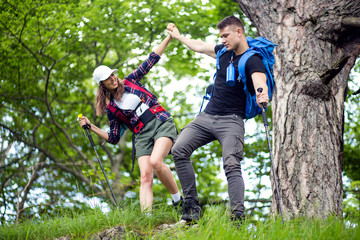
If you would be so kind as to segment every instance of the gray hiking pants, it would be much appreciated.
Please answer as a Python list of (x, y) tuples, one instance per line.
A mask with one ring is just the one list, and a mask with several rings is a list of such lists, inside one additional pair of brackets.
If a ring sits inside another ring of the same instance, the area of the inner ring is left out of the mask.
[(230, 204), (231, 210), (236, 210), (244, 213), (244, 184), (242, 176), (240, 162), (243, 157), (244, 135), (244, 120), (239, 116), (234, 114), (224, 116), (212, 115), (202, 112), (190, 123), (182, 130), (175, 143), (172, 149), (173, 158), (175, 163), (176, 170), (182, 187), (183, 193), (185, 199), (193, 199), (198, 200), (194, 170), (190, 160), (190, 157), (195, 150), (200, 147), (215, 140), (219, 141), (222, 147), (223, 165), (228, 184), (228, 192), (230, 200)]

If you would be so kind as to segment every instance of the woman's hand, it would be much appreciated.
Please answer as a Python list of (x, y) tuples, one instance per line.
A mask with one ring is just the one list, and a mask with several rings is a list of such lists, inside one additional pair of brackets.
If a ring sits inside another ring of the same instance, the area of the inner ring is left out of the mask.
[(81, 127), (84, 128), (84, 126), (88, 126), (89, 130), (91, 127), (91, 123), (88, 119), (88, 118), (83, 116), (78, 119), (78, 120)]
[(170, 34), (172, 38), (177, 39), (181, 36), (181, 35), (178, 29), (174, 23), (169, 23), (167, 26), (168, 33)]

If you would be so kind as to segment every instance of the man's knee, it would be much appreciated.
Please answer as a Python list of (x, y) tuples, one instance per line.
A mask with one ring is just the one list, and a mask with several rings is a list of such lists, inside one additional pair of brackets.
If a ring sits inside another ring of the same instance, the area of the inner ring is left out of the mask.
[(180, 155), (179, 151), (180, 153), (180, 146), (176, 143), (178, 142), (175, 142), (171, 149), (171, 152), (174, 158), (176, 158)]
[(226, 177), (242, 177), (241, 167), (240, 163), (236, 164), (224, 164), (224, 170)]
[(178, 159), (190, 157), (191, 156), (191, 152), (187, 151), (187, 150), (184, 144), (179, 143), (181, 142), (176, 141), (172, 148), (171, 152), (175, 161)]

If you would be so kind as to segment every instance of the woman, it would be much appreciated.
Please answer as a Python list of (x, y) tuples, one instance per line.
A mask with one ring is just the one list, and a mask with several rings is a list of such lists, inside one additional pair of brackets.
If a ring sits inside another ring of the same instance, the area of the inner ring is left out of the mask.
[(152, 206), (153, 200), (152, 184), (153, 182), (153, 170), (158, 177), (172, 195), (174, 206), (179, 205), (181, 198), (180, 193), (173, 176), (168, 166), (163, 163), (164, 158), (168, 155), (176, 137), (177, 133), (175, 125), (172, 118), (168, 112), (159, 104), (155, 96), (151, 93), (139, 82), (159, 60), (171, 39), (171, 36), (167, 36), (163, 41), (138, 68), (129, 74), (124, 80), (120, 80), (115, 74), (118, 69), (112, 69), (103, 65), (96, 68), (93, 74), (93, 78), (99, 86), (96, 98), (96, 109), (97, 115), (101, 115), (106, 111), (110, 127), (110, 133), (106, 132), (91, 123), (86, 117), (82, 117), (79, 121), (81, 126), (87, 125), (91, 131), (112, 144), (116, 144), (119, 140), (124, 130), (124, 126), (128, 127), (136, 136), (133, 140), (137, 154), (141, 177), (140, 190), (140, 203), (142, 211), (150, 211)]

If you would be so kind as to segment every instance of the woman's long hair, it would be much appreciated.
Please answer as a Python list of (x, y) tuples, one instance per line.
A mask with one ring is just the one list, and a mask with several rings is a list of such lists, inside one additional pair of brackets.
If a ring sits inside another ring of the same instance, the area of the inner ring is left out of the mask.
[(99, 116), (103, 114), (106, 108), (108, 101), (112, 100), (110, 99), (116, 99), (114, 100), (120, 101), (124, 92), (124, 84), (120, 82), (119, 78), (117, 78), (118, 84), (118, 86), (114, 94), (112, 94), (107, 90), (102, 82), (99, 83), (99, 87), (97, 92), (95, 104), (96, 110), (96, 114)]

